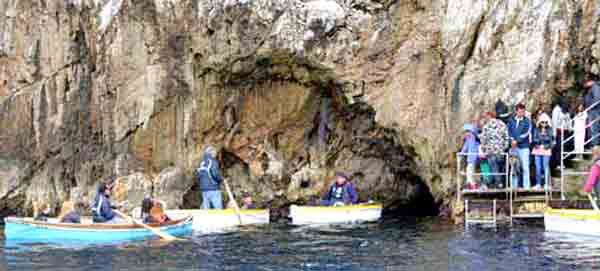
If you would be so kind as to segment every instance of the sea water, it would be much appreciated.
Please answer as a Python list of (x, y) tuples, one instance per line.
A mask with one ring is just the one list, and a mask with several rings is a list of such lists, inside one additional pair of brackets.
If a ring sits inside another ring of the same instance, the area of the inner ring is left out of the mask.
[(594, 270), (600, 268), (600, 238), (544, 232), (543, 226), (529, 226), (465, 229), (434, 218), (386, 218), (380, 223), (342, 226), (298, 227), (279, 224), (257, 227), (246, 227), (237, 231), (189, 236), (186, 241), (166, 242), (152, 241), (96, 246), (75, 246), (63, 247), (49, 244), (7, 245), (3, 240), (0, 258), (0, 270), (162, 270), (511, 270)]

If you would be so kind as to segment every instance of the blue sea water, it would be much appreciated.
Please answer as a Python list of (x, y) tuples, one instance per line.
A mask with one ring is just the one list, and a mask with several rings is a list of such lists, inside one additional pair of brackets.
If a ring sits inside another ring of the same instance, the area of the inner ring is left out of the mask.
[(465, 229), (434, 218), (388, 218), (377, 224), (319, 227), (296, 227), (283, 224), (275, 224), (263, 227), (251, 227), (225, 233), (188, 236), (186, 241), (171, 242), (151, 241), (115, 245), (68, 247), (44, 244), (13, 245), (3, 242), (0, 257), (0, 270), (173, 270), (511, 270), (600, 270), (600, 238), (561, 234), (545, 233), (542, 226), (531, 226)]

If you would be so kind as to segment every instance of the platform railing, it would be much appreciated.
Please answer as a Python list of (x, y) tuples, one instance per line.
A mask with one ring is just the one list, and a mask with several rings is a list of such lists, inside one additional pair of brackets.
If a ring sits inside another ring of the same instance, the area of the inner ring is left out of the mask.
[[(463, 187), (466, 182), (467, 174), (465, 167), (463, 171), (463, 157), (471, 155), (479, 155), (479, 153), (462, 153), (458, 152), (460, 153), (456, 153), (457, 159), (457, 179), (456, 183), (457, 199), (459, 203), (461, 200), (461, 196), (463, 191)], [(503, 153), (504, 159), (504, 172), (491, 172), (487, 174), (484, 174), (480, 172), (474, 171), (473, 176), (475, 178), (482, 176), (489, 176), (492, 178), (495, 176), (504, 176), (504, 188), (510, 190), (512, 189), (511, 184), (509, 178), (509, 166), (510, 166), (508, 153)]]
[[(573, 155), (577, 155), (590, 154), (590, 152), (586, 152), (584, 147), (584, 152), (579, 152), (575, 149), (569, 152), (565, 152), (565, 145), (574, 140), (576, 135), (574, 134), (565, 139), (565, 132), (561, 121), (561, 126), (556, 128), (559, 128), (561, 132), (560, 160), (560, 188), (561, 200), (565, 200), (565, 176), (584, 176), (589, 172), (585, 171), (567, 170), (565, 166), (565, 160)], [(582, 113), (587, 113), (593, 108), (600, 105), (600, 101), (598, 101), (593, 104), (585, 109)], [(600, 136), (600, 134), (592, 134), (589, 140), (584, 141), (584, 146), (591, 142), (595, 139)], [(600, 118), (596, 118), (590, 122), (586, 123), (586, 129), (590, 127), (600, 120)], [(574, 127), (575, 118), (569, 121), (569, 126)]]

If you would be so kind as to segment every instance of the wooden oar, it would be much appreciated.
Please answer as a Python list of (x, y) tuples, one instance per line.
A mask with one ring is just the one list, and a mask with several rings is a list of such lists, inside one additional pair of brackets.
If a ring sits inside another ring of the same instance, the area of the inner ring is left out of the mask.
[(600, 212), (600, 210), (597, 205), (593, 198), (592, 197), (590, 193), (587, 193), (588, 198), (591, 203), (593, 208), (596, 212)]
[(161, 232), (158, 228), (153, 228), (141, 222), (116, 209), (115, 208), (114, 212), (124, 218), (128, 220), (149, 230), (163, 239), (167, 241), (173, 241), (179, 239), (165, 232)]
[(228, 184), (227, 179), (223, 179), (224, 184), (229, 197), (232, 202), (233, 200), (234, 206), (234, 210), (238, 218), (240, 225), (242, 225), (242, 220), (239, 207), (234, 197)]

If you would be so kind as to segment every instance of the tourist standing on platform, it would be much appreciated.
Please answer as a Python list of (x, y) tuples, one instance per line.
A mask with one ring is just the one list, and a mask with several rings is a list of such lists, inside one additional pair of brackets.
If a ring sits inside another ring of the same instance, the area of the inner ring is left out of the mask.
[(587, 127), (587, 112), (585, 112), (585, 108), (583, 104), (579, 104), (577, 108), (577, 114), (574, 119), (575, 148), (575, 152), (578, 153), (578, 158), (582, 160), (582, 155), (585, 150), (586, 133)]
[(512, 117), (512, 113), (509, 109), (508, 107), (503, 101), (499, 99), (496, 103), (495, 106), (495, 110), (497, 118), (503, 122), (503, 123), (508, 124), (509, 121)]
[(479, 150), (479, 144), (477, 136), (477, 130), (474, 125), (469, 123), (464, 125), (464, 129), (465, 133), (463, 141), (463, 144), (460, 155), (467, 156), (467, 167), (466, 171), (467, 179), (467, 189), (477, 189), (477, 184), (474, 180), (475, 167), (478, 160)]
[(480, 137), (482, 150), (487, 159), (493, 175), (492, 179), (493, 181), (487, 186), (494, 187), (503, 188), (505, 184), (505, 176), (499, 174), (505, 173), (505, 152), (509, 146), (510, 142), (510, 138), (507, 127), (504, 122), (496, 118), (495, 112), (486, 112), (484, 115), (485, 125), (484, 123)]
[[(552, 154), (552, 148), (555, 142), (550, 123), (550, 118), (546, 113), (542, 113), (537, 122), (537, 126), (533, 134), (533, 149), (532, 153), (535, 157), (536, 177), (536, 183), (533, 189), (541, 189), (543, 182), (546, 189), (548, 185), (546, 181), (550, 180), (550, 172), (549, 168), (550, 158)], [(543, 175), (545, 179), (541, 179)]]
[(530, 176), (529, 172), (530, 160), (530, 140), (532, 127), (530, 119), (525, 116), (525, 106), (520, 103), (516, 107), (516, 116), (509, 121), (508, 127), (509, 133), (512, 139), (512, 144), (516, 145), (519, 158), (521, 164), (522, 180), (523, 188), (530, 189)]
[(569, 115), (569, 111), (565, 101), (561, 99), (562, 100), (557, 101), (553, 109), (552, 114), (552, 120), (551, 125), (553, 129), (553, 134), (555, 135), (556, 143), (552, 151), (550, 166), (552, 169), (560, 165), (561, 153), (561, 148), (564, 148), (565, 152), (570, 152), (573, 148), (573, 141), (568, 141), (562, 146), (563, 137), (568, 138), (573, 134), (571, 119)]
[(592, 124), (591, 128), (592, 146), (596, 146), (600, 145), (600, 136), (596, 136), (600, 133), (600, 121), (594, 121), (600, 117), (600, 100), (600, 88), (596, 82), (590, 79), (585, 82), (585, 87), (589, 89), (588, 92), (584, 98), (585, 107), (589, 108), (588, 113), (589, 120)]

